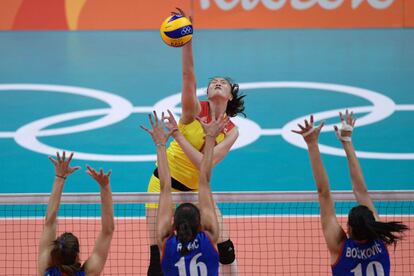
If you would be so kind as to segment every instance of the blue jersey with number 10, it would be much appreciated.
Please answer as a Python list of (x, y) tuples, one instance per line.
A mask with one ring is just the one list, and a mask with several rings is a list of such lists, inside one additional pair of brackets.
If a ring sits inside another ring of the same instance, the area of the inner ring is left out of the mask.
[[(164, 275), (173, 276), (218, 276), (219, 260), (218, 251), (216, 250), (205, 232), (199, 232), (193, 240), (184, 245), (180, 243), (175, 235), (169, 237), (165, 243), (162, 261), (162, 268)], [(189, 250), (188, 254), (184, 256), (180, 253), (182, 246), (186, 246)]]
[(368, 242), (360, 242), (350, 239), (346, 239), (343, 248), (341, 255), (336, 264), (332, 266), (332, 272), (333, 276), (390, 276), (390, 258), (385, 244), (380, 240), (375, 240)]

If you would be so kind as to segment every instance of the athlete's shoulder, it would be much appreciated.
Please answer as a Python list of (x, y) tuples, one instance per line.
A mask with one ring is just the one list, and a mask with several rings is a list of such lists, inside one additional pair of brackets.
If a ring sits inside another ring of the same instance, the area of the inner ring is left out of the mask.
[(210, 235), (207, 231), (203, 230), (204, 231), (200, 231), (198, 232), (196, 237), (200, 239), (209, 239)]
[(175, 252), (178, 241), (175, 235), (171, 235), (165, 239), (162, 246), (162, 256), (166, 255), (166, 254), (168, 255), (172, 252), (170, 251)]

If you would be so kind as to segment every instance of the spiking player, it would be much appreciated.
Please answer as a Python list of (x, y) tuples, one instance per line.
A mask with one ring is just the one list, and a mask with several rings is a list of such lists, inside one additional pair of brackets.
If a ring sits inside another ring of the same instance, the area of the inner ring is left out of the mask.
[[(191, 41), (182, 47), (182, 70), (183, 86), (181, 98), (182, 112), (179, 124), (174, 121), (170, 121), (169, 127), (172, 132), (173, 140), (167, 150), (167, 154), (172, 180), (172, 191), (180, 192), (191, 191), (197, 191), (199, 183), (199, 171), (205, 145), (205, 134), (200, 123), (196, 118), (200, 117), (203, 121), (208, 122), (212, 119), (217, 119), (221, 116), (233, 117), (240, 113), (244, 114), (244, 106), (243, 95), (240, 95), (239, 86), (229, 78), (217, 77), (210, 79), (207, 90), (208, 101), (199, 101), (196, 94), (196, 82), (193, 59), (192, 44)], [(237, 275), (237, 269), (234, 245), (229, 236), (229, 232), (223, 223), (219, 213), (220, 233), (220, 240), (218, 246), (220, 257), (220, 263), (224, 265), (222, 273), (229, 275)], [(229, 120), (221, 133), (217, 136), (213, 154), (213, 166), (223, 160), (238, 137), (238, 128)], [(150, 251), (150, 265), (148, 271), (149, 276), (161, 275), (159, 266), (160, 256), (158, 255), (159, 249), (156, 244), (155, 226), (156, 204), (147, 204), (146, 214), (151, 246)], [(156, 168), (148, 184), (147, 192), (159, 192), (161, 187)], [(179, 14), (186, 16), (180, 9)]]

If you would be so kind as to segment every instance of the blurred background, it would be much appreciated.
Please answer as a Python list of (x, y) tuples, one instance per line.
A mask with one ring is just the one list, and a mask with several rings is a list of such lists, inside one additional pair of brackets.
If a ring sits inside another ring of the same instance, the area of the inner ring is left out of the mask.
[[(0, 275), (33, 275), (36, 268), (38, 238), (43, 228), (43, 221), (48, 195), (38, 197), (28, 205), (27, 193), (50, 193), (55, 172), (47, 156), (63, 150), (75, 153), (72, 163), (86, 169), (86, 163), (96, 168), (112, 169), (111, 184), (113, 192), (145, 192), (155, 165), (155, 149), (151, 139), (138, 125), (148, 125), (147, 114), (154, 110), (172, 109), (178, 119), (180, 115), (181, 67), (181, 49), (168, 46), (161, 41), (159, 30), (162, 21), (178, 6), (194, 17), (193, 47), (198, 91), (202, 100), (210, 77), (229, 76), (239, 83), (245, 98), (246, 116), (233, 118), (241, 134), (231, 151), (213, 170), (212, 191), (315, 191), (309, 160), (301, 138), (289, 132), (305, 117), (315, 113), (316, 121), (325, 120), (327, 125), (320, 139), (322, 155), (333, 190), (351, 190), (346, 159), (331, 126), (339, 122), (338, 113), (348, 108), (356, 111), (357, 125), (353, 137), (369, 190), (387, 190), (378, 194), (407, 189), (403, 202), (378, 202), (378, 210), (388, 219), (402, 220), (412, 227), (412, 196), (414, 173), (414, 66), (414, 0), (404, 0), (140, 0), (0, 0), (0, 200), (11, 200), (13, 204), (0, 203)], [(314, 202), (297, 202), (292, 198), (288, 203), (221, 204), (234, 241), (241, 275), (328, 275), (329, 259), (318, 219), (319, 205)], [(125, 204), (118, 202), (115, 206), (117, 229), (104, 275), (145, 274), (149, 257), (143, 204)], [(65, 204), (59, 214), (59, 231), (73, 231), (81, 237), (82, 261), (88, 256), (100, 225), (99, 204)], [(393, 272), (397, 275), (412, 275), (414, 261), (411, 246), (414, 237), (411, 233), (392, 255)], [(65, 185), (64, 192), (99, 192), (99, 187), (82, 171), (74, 174)], [(346, 214), (355, 201), (336, 206), (338, 214)]]
[[(52, 0), (2, 0), (0, 4), (0, 143), (0, 193), (49, 192), (54, 171), (46, 157), (60, 148), (75, 152), (75, 163), (113, 169), (113, 191), (146, 191), (147, 183), (154, 167), (154, 148), (150, 138), (137, 127), (148, 122), (146, 114), (156, 107), (160, 109), (173, 108), (178, 117), (180, 111), (179, 94), (181, 90), (181, 49), (166, 46), (159, 37), (159, 25), (177, 6), (194, 15), (193, 47), (198, 87), (202, 91), (212, 76), (230, 76), (241, 85), (245, 100), (247, 118), (236, 118), (241, 135), (233, 150), (214, 170), (213, 187), (216, 191), (253, 190), (313, 190), (314, 186), (305, 150), (293, 142), (290, 132), (282, 129), (289, 123), (309, 114), (330, 111), (335, 115), (318, 116), (333, 123), (338, 121), (336, 109), (361, 108), (354, 140), (359, 151), (368, 153), (360, 155), (368, 185), (374, 189), (412, 189), (414, 151), (412, 130), (414, 95), (413, 91), (414, 35), (414, 2), (407, 0), (270, 1), (266, 0), (135, 1), (83, 0), (76, 1)], [(345, 158), (328, 149), (324, 155), (334, 189), (350, 189)], [(77, 173), (64, 191), (98, 191), (85, 174)], [(332, 147), (340, 147), (330, 126), (320, 141)], [(326, 83), (343, 87), (325, 87)]]

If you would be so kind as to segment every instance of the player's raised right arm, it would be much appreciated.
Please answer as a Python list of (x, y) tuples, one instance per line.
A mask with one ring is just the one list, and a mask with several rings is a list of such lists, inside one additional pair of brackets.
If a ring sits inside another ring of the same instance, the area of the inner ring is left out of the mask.
[(304, 126), (298, 125), (301, 130), (293, 130), (293, 132), (302, 135), (307, 145), (313, 174), (317, 188), (320, 205), (321, 220), (322, 228), (327, 245), (331, 255), (331, 260), (336, 260), (341, 250), (342, 243), (346, 238), (346, 234), (338, 222), (336, 217), (336, 213), (333, 200), (330, 191), (329, 183), (327, 174), (321, 158), (318, 143), (319, 134), (323, 126), (323, 122), (317, 127), (313, 128), (313, 116), (311, 116), (309, 122), (305, 119)]
[(104, 268), (109, 252), (113, 235), (115, 228), (113, 207), (112, 196), (112, 192), (110, 186), (110, 179), (111, 171), (105, 174), (101, 168), (99, 172), (87, 165), (87, 173), (100, 185), (101, 207), (101, 230), (97, 238), (91, 255), (85, 263), (84, 268), (87, 275), (100, 275)]
[[(181, 123), (186, 124), (191, 123), (199, 113), (201, 109), (201, 107), (196, 94), (196, 79), (194, 69), (194, 61), (193, 57), (192, 40), (182, 47), (182, 80), (183, 84), (181, 98), (182, 110)], [(186, 15), (180, 10), (179, 10), (184, 17)], [(191, 14), (190, 17), (191, 20)]]

